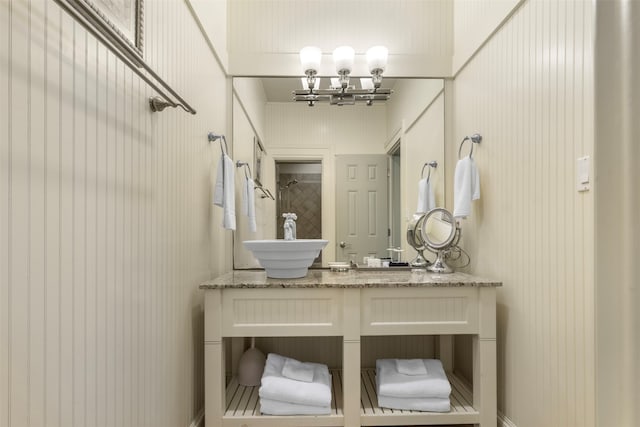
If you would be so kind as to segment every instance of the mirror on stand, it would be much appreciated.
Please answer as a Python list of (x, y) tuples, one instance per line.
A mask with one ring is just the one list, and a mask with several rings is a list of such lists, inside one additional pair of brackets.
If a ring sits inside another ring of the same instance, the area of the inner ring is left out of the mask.
[[(418, 252), (418, 256), (411, 262), (411, 267), (424, 268), (428, 271), (436, 273), (452, 273), (453, 269), (446, 263), (445, 259), (453, 253), (463, 252), (457, 245), (460, 239), (461, 230), (451, 212), (443, 208), (435, 208), (424, 214), (416, 214), (413, 219), (409, 222), (407, 232), (407, 242)], [(428, 250), (436, 255), (436, 260), (432, 263), (425, 259), (424, 254), (424, 250)]]

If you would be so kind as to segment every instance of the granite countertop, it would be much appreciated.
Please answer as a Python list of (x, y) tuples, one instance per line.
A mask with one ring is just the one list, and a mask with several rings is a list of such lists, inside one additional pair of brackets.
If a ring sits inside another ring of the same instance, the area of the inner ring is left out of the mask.
[(235, 270), (220, 276), (215, 279), (204, 282), (200, 285), (200, 289), (249, 288), (387, 288), (410, 287), (493, 287), (502, 286), (501, 282), (486, 279), (460, 272), (456, 272), (449, 274), (439, 274), (422, 271), (373, 271), (351, 270), (347, 272), (335, 272), (317, 269), (309, 271), (306, 277), (291, 279), (281, 279), (267, 278), (264, 270)]

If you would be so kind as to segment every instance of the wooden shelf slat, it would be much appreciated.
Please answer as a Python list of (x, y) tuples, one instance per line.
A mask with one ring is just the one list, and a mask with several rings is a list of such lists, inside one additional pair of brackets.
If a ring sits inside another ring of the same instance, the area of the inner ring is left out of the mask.
[[(376, 390), (375, 369), (366, 368), (361, 370), (361, 425), (383, 425), (433, 424), (456, 424), (477, 423), (479, 419), (479, 413), (472, 405), (473, 397), (469, 386), (455, 375), (448, 374), (449, 380), (452, 386), (451, 403), (451, 411), (447, 413), (440, 413), (405, 410), (396, 410), (379, 407)], [(241, 426), (249, 422), (253, 425), (272, 426), (339, 426), (343, 424), (343, 403), (342, 372), (338, 370), (331, 370), (332, 378), (332, 388), (331, 415), (308, 416), (273, 416), (260, 414), (260, 409), (258, 391), (259, 387), (247, 387), (239, 385), (236, 378), (232, 379), (226, 389), (226, 405), (223, 426), (228, 427)]]

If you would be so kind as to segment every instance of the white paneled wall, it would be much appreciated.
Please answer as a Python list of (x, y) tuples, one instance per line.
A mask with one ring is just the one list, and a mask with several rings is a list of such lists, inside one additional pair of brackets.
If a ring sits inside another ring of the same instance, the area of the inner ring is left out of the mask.
[[(422, 178), (421, 174), (423, 167), (426, 162), (436, 161), (439, 165), (431, 171), (430, 183), (435, 194), (436, 206), (445, 206), (445, 179), (446, 173), (444, 139), (444, 93), (441, 89), (438, 94), (411, 126), (405, 132), (401, 141), (401, 187), (402, 191), (401, 198), (401, 232), (407, 229), (407, 225), (416, 211), (418, 198), (418, 182)], [(405, 238), (401, 238), (402, 246), (405, 251), (402, 257), (407, 261), (411, 261), (418, 254), (407, 242)], [(424, 178), (428, 176), (429, 166), (424, 171)]]
[(384, 145), (387, 133), (386, 122), (386, 106), (382, 104), (375, 104), (370, 107), (363, 105), (348, 106), (343, 108), (326, 104), (318, 104), (313, 107), (309, 107), (303, 103), (268, 103), (266, 109), (266, 129), (267, 139), (266, 144), (271, 147), (314, 148), (330, 148), (337, 154), (358, 154), (362, 153), (379, 154), (384, 153)]
[(559, 426), (594, 426), (595, 366), (594, 321), (594, 209), (593, 192), (576, 192), (576, 158), (594, 153), (593, 116), (593, 1), (556, 1), (528, 0), (509, 20), (458, 75), (452, 85), (453, 134), (448, 137), (446, 150), (447, 168), (448, 207), (452, 208), (452, 183), (459, 141), (466, 135), (479, 131), (485, 139), (473, 153), (480, 171), (481, 199), (474, 203), (471, 217), (463, 222), (463, 246), (471, 255), (473, 272), (502, 280), (505, 286), (498, 291), (498, 373), (499, 409), (518, 427)]
[(356, 57), (352, 75), (359, 76), (369, 75), (364, 54), (367, 49), (376, 45), (386, 45), (389, 49), (389, 63), (385, 72), (387, 76), (450, 76), (452, 50), (453, 4), (452, 0), (432, 0), (426, 1), (404, 0), (355, 0), (346, 2), (339, 0), (235, 0), (229, 2), (228, 14), (229, 18), (228, 27), (232, 29), (228, 39), (230, 72), (238, 76), (294, 76), (302, 74), (298, 53), (305, 46), (318, 46), (325, 54), (318, 74), (323, 76), (336, 75), (331, 54), (337, 46), (350, 45), (356, 50)]
[[(262, 79), (252, 78), (233, 78), (234, 102), (234, 108), (236, 103), (241, 110), (237, 113), (244, 115), (245, 118), (239, 117), (240, 121), (246, 120), (252, 131), (261, 141), (265, 139), (265, 110), (267, 101), (262, 83)], [(237, 115), (234, 110), (234, 122)]]
[(231, 235), (218, 232), (221, 215), (210, 207), (209, 171), (213, 154), (205, 138), (208, 130), (224, 132), (227, 125), (226, 103), (209, 103), (211, 93), (227, 93), (228, 83), (183, 1), (145, 2), (145, 59), (199, 112), (195, 117), (175, 108), (157, 114), (149, 112), (147, 99), (154, 92), (50, 0), (0, 1), (0, 249), (0, 425), (4, 427), (190, 426), (203, 404), (203, 317), (198, 283), (231, 267)]
[(317, 46), (329, 54), (337, 47), (346, 44), (351, 46), (359, 53), (363, 53), (370, 47), (377, 44), (385, 44), (392, 54), (427, 54), (437, 56), (450, 56), (452, 47), (452, 2), (448, 0), (417, 1), (413, 0), (362, 0), (345, 2), (340, 0), (312, 0), (303, 2), (296, 0), (234, 0), (229, 3), (229, 28), (239, 29), (229, 33), (229, 51), (233, 53), (298, 53), (302, 47), (309, 45)]
[[(243, 240), (265, 239), (270, 237), (267, 233), (273, 229), (273, 213), (266, 211), (276, 202), (270, 199), (260, 197), (261, 191), (255, 191), (256, 232), (251, 232), (247, 215), (244, 215), (238, 208), (237, 215), (234, 250), (234, 268), (260, 268), (259, 263), (250, 251), (246, 249), (242, 243)], [(248, 163), (255, 176), (254, 147), (254, 140), (255, 136), (249, 120), (242, 107), (234, 95), (233, 114), (234, 160)], [(245, 167), (237, 168), (236, 175), (236, 199), (238, 207), (242, 206), (243, 194), (243, 185), (245, 178)], [(273, 186), (270, 190), (275, 194)]]
[(466, 0), (453, 0), (453, 20), (454, 24), (453, 41), (452, 74), (455, 76), (460, 69), (483, 44), (509, 15), (515, 9), (525, 0), (496, 0), (488, 1)]

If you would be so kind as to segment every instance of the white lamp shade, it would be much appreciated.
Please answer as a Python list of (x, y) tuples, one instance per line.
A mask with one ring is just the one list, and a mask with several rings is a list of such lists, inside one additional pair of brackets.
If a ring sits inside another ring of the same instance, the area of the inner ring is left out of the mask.
[(348, 46), (343, 46), (336, 48), (333, 52), (333, 59), (335, 64), (336, 70), (339, 74), (344, 71), (350, 73), (353, 67), (355, 53), (354, 49)]
[(371, 72), (378, 69), (384, 71), (387, 63), (388, 57), (388, 49), (383, 46), (374, 46), (367, 50), (366, 57), (369, 70)]
[(307, 72), (308, 70), (312, 70), (317, 73), (320, 68), (322, 53), (320, 49), (312, 46), (308, 46), (303, 48), (300, 52), (300, 58), (302, 66), (303, 72)]

